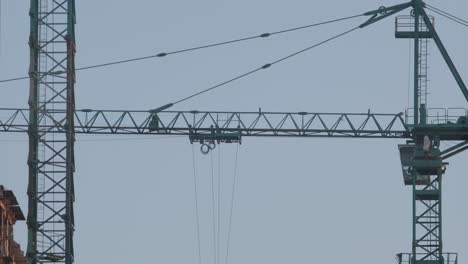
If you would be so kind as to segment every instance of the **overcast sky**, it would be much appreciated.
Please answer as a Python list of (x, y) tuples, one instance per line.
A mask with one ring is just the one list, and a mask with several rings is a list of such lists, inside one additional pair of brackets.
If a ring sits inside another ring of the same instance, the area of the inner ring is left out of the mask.
[[(245, 138), (239, 148), (236, 190), (228, 262), (245, 264), (262, 263), (393, 263), (395, 253), (411, 251), (411, 189), (403, 185), (397, 147), (403, 140), (381, 139), (317, 139)], [(193, 180), (192, 146), (195, 154), (199, 205), (202, 263), (214, 263), (211, 201), (211, 155), (201, 155), (198, 145), (190, 145), (188, 138), (109, 136), (78, 136), (76, 147), (76, 231), (75, 241), (76, 263), (199, 263)], [(394, 39), (394, 21), (392, 17), (269, 69), (179, 105), (174, 110), (221, 110), (256, 111), (260, 106), (264, 111), (365, 112), (400, 113), (408, 106), (409, 40)], [(77, 67), (174, 50), (299, 26), (360, 13), (401, 2), (368, 0), (354, 1), (299, 0), (293, 1), (249, 0), (225, 1), (219, 0), (183, 1), (117, 0), (105, 1), (77, 0)], [(222, 47), (78, 73), (76, 88), (76, 108), (109, 109), (149, 109), (163, 105), (277, 59), (362, 23), (365, 18), (357, 19), (274, 37)], [(443, 199), (444, 221), (444, 251), (461, 253), (461, 261), (468, 260), (468, 217), (466, 163), (467, 153), (451, 158), (444, 182)], [(25, 75), (28, 68), (29, 1), (1, 0), (0, 79)], [(27, 207), (27, 135), (0, 134), (1, 183), (15, 191), (25, 214)], [(429, 107), (467, 107), (464, 99), (432, 43), (430, 50), (430, 88)], [(237, 145), (223, 145), (212, 154), (215, 173), (220, 168), (222, 183), (221, 194), (220, 263), (225, 263), (230, 198)], [(463, 77), (468, 78), (467, 28), (436, 16), (436, 26)], [(0, 107), (27, 108), (28, 81), (0, 84)], [(436, 0), (432, 5), (467, 19), (468, 2), (461, 0)], [(26, 250), (26, 224), (16, 226), (16, 238)]]

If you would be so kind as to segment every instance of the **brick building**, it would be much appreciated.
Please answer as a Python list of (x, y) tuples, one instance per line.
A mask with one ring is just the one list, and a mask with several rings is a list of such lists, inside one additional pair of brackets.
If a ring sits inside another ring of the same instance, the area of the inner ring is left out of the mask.
[(18, 221), (24, 221), (25, 219), (24, 215), (19, 206), (16, 198), (12, 191), (4, 189), (4, 186), (0, 185), (0, 264), (27, 264), (27, 259), (21, 249), (19, 244), (14, 241), (13, 228), (14, 224)]

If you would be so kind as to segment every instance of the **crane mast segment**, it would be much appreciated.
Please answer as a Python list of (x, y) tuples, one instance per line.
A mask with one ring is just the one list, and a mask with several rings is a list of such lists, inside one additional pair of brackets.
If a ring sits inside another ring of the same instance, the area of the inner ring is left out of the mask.
[[(30, 140), (28, 164), (29, 168), (29, 178), (28, 195), (29, 199), (28, 222), (28, 242), (27, 255), (29, 264), (54, 262), (59, 263), (73, 263), (73, 202), (74, 198), (73, 183), (74, 161), (73, 155), (74, 127), (73, 117), (74, 107), (74, 60), (75, 46), (74, 33), (75, 13), (73, 0), (31, 0), (30, 15), (31, 19), (30, 48), (30, 67), (29, 71), (30, 81), (29, 114), (28, 132)], [(47, 128), (51, 125), (62, 123), (63, 133), (54, 133)]]
[[(442, 177), (448, 164), (446, 159), (468, 149), (468, 111), (458, 109), (456, 115), (449, 114), (450, 110), (436, 110), (437, 114), (427, 108), (427, 40), (432, 38), (437, 46), (463, 94), (468, 102), (468, 91), (434, 27), (434, 20), (426, 14), (422, 0), (413, 0), (409, 2), (364, 13), (369, 19), (358, 27), (363, 28), (410, 7), (414, 8), (411, 16), (400, 16), (395, 19), (395, 37), (414, 39), (414, 106), (404, 114), (344, 113), (295, 113), (261, 112), (165, 111), (175, 104), (170, 104), (148, 111), (75, 110), (74, 86), (75, 80), (75, 0), (31, 0), (30, 60), (29, 75), (30, 82), (29, 109), (0, 109), (0, 132), (18, 132), (27, 133), (29, 137), (29, 151), (28, 160), (29, 172), (28, 195), (28, 246), (27, 250), (28, 264), (47, 263), (63, 263), (70, 264), (74, 262), (73, 242), (74, 224), (73, 204), (74, 200), (74, 134), (186, 135), (193, 142), (201, 143), (203, 152), (209, 151), (217, 143), (241, 143), (243, 137), (337, 137), (360, 138), (397, 138), (408, 139), (407, 143), (399, 146), (404, 183), (413, 188), (413, 231), (412, 252), (397, 254), (398, 264), (457, 264), (459, 258), (453, 253), (442, 253)], [(444, 150), (439, 147), (443, 140), (464, 141)]]
[[(467, 111), (458, 117), (456, 122), (447, 114), (449, 110), (444, 110), (445, 114), (439, 116), (440, 109), (436, 110), (437, 114), (435, 120), (433, 114), (428, 113), (427, 104), (427, 73), (428, 41), (432, 38), (435, 42), (464, 95), (468, 99), (465, 85), (440, 39), (434, 27), (434, 18), (427, 15), (424, 9), (424, 4), (419, 0), (413, 0), (413, 9), (410, 16), (397, 16), (395, 22), (395, 38), (408, 38), (414, 40), (414, 91), (413, 95), (414, 105), (408, 112), (412, 113), (413, 123), (408, 125), (412, 128), (413, 139), (406, 144), (399, 147), (404, 183), (412, 187), (412, 230), (412, 253), (403, 253), (396, 255), (400, 264), (406, 263), (417, 264), (446, 264), (457, 263), (459, 257), (453, 253), (444, 253), (442, 245), (442, 176), (445, 172), (448, 164), (445, 159), (466, 149), (467, 136), (461, 131), (466, 129)], [(465, 142), (443, 152), (440, 148), (441, 140), (461, 140)]]

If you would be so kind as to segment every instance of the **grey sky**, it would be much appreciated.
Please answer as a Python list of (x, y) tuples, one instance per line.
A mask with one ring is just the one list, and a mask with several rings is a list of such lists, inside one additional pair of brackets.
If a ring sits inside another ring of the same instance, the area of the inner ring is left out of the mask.
[[(403, 185), (397, 147), (401, 140), (379, 139), (311, 139), (247, 138), (239, 148), (238, 176), (229, 263), (393, 263), (395, 253), (411, 251), (411, 191)], [(193, 184), (192, 147), (187, 138), (138, 138), (110, 136), (79, 136), (76, 148), (76, 232), (75, 241), (76, 263), (198, 263)], [(367, 112), (399, 113), (407, 108), (409, 41), (394, 39), (394, 18), (381, 22), (223, 88), (178, 105), (174, 110), (226, 110), (255, 111), (260, 107), (266, 111)], [(305, 1), (269, 1), (265, 0), (209, 1), (101, 1), (77, 0), (77, 65), (81, 66), (145, 55), (298, 26), (360, 13), (400, 1)], [(280, 36), (164, 58), (77, 73), (76, 96), (77, 108), (108, 109), (149, 109), (163, 105), (296, 51), (363, 22), (363, 17), (353, 20)], [(443, 201), (445, 251), (461, 253), (461, 261), (468, 259), (468, 205), (466, 201), (466, 152), (452, 159), (444, 180)], [(29, 1), (2, 0), (1, 28), (0, 79), (24, 75), (28, 67)], [(10, 140), (27, 140), (26, 135), (0, 134), (1, 183), (14, 190), (25, 213), (27, 206), (27, 142)], [(211, 215), (210, 156), (201, 156), (198, 145), (194, 145), (199, 189), (202, 263), (213, 263), (213, 247)], [(429, 107), (466, 107), (466, 103), (432, 43), (430, 62), (430, 92)], [(463, 77), (468, 80), (467, 28), (436, 16), (436, 26)], [(221, 145), (222, 194), (221, 259), (224, 264), (228, 208), (236, 145)], [(0, 84), (0, 107), (27, 107), (28, 82)], [(437, 1), (430, 3), (444, 10), (466, 18), (467, 2), (461, 0)], [(17, 238), (26, 249), (26, 225), (21, 223), (16, 230)], [(216, 170), (218, 155), (217, 150), (213, 155)]]

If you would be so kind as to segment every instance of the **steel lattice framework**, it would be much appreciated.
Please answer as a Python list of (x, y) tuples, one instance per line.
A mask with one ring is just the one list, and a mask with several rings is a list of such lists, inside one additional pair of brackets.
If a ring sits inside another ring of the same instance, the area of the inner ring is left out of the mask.
[[(343, 113), (310, 113), (306, 112), (292, 113), (268, 112), (226, 112), (204, 111), (171, 111), (155, 113), (148, 111), (90, 110), (76, 110), (74, 114), (75, 132), (81, 134), (141, 134), (164, 135), (188, 135), (201, 138), (205, 136), (212, 137), (214, 132), (220, 137), (232, 135), (237, 132), (239, 137), (250, 136), (311, 137), (350, 137), (373, 138), (411, 138), (411, 133), (403, 118), (403, 114)], [(30, 125), (27, 109), (0, 109), (0, 131), (7, 132), (27, 132)], [(63, 118), (52, 123), (42, 124), (38, 126), (49, 133), (62, 133), (66, 132), (67, 119)], [(39, 121), (54, 114), (63, 115), (65, 111), (51, 110), (43, 113), (39, 116)]]
[[(358, 138), (394, 138), (407, 139), (406, 145), (400, 145), (404, 183), (413, 187), (413, 230), (412, 253), (398, 255), (400, 263), (423, 264), (457, 264), (457, 255), (444, 254), (442, 250), (442, 210), (441, 205), (442, 179), (447, 163), (443, 160), (468, 149), (468, 114), (458, 117), (456, 122), (450, 121), (429, 123), (425, 100), (420, 101), (421, 89), (421, 39), (429, 38), (433, 39), (464, 96), (468, 100), (468, 91), (425, 10), (422, 0), (413, 0), (409, 2), (364, 13), (369, 19), (359, 27), (365, 27), (408, 8), (413, 8), (412, 31), (396, 32), (397, 36), (414, 39), (414, 104), (411, 115), (403, 117), (403, 113), (393, 114), (312, 113), (306, 112), (292, 113), (260, 112), (178, 111), (75, 110), (74, 96), (75, 70), (74, 64), (75, 44), (74, 28), (75, 20), (75, 0), (31, 0), (30, 67), (30, 86), (29, 109), (0, 108), (0, 132), (23, 132), (29, 135), (28, 234), (27, 263), (65, 263), (70, 264), (74, 262), (73, 243), (74, 221), (73, 205), (74, 199), (73, 177), (74, 171), (74, 133), (87, 134), (181, 135), (188, 136), (191, 141), (204, 144), (227, 143), (240, 143), (243, 137), (335, 137)], [(463, 141), (458, 144), (444, 150), (439, 149), (441, 141)], [(167, 104), (164, 109), (174, 104)]]
[[(30, 79), (29, 118), (28, 130), (30, 143), (28, 160), (29, 170), (29, 183), (28, 190), (29, 204), (27, 221), (28, 229), (28, 242), (27, 255), (29, 264), (42, 263), (73, 263), (73, 202), (74, 198), (73, 183), (74, 161), (73, 153), (74, 131), (73, 113), (74, 107), (74, 64), (75, 42), (74, 37), (75, 9), (73, 0), (31, 0), (30, 65), (29, 73)], [(46, 127), (58, 123), (62, 124), (63, 133), (53, 133)]]
[[(414, 205), (413, 217), (414, 243), (415, 258), (421, 260), (438, 260), (442, 259), (442, 243), (441, 214), (442, 210), (441, 205), (441, 194), (442, 176), (440, 172), (440, 175), (431, 175), (427, 177), (428, 183), (420, 186), (416, 184), (413, 184)], [(414, 177), (415, 180), (418, 177)]]

